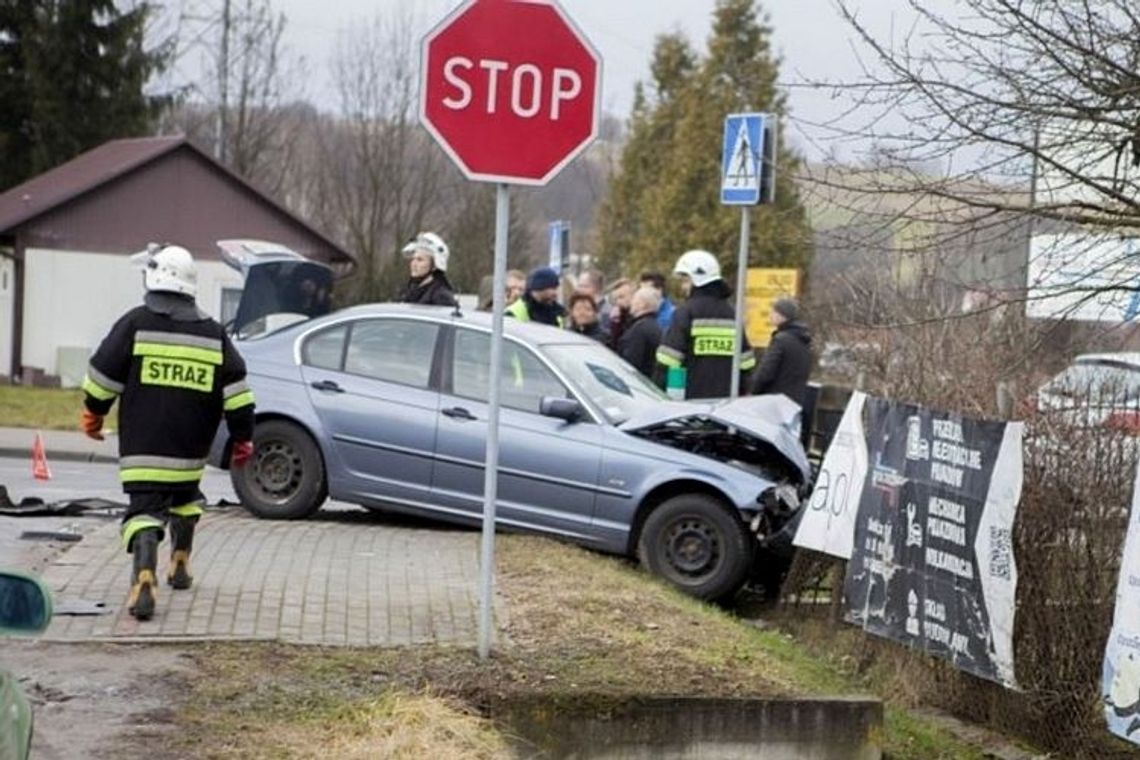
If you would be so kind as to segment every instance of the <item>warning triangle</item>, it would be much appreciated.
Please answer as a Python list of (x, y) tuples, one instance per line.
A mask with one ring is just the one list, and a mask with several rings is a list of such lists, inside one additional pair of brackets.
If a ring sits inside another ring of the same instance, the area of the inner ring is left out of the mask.
[(32, 467), (33, 477), (38, 480), (45, 481), (50, 480), (52, 476), (47, 460), (45, 448), (41, 434), (37, 432), (34, 441), (32, 455)]
[(753, 147), (750, 143), (747, 122), (741, 120), (737, 133), (724, 186), (729, 189), (740, 190), (759, 190), (760, 180), (756, 159)]

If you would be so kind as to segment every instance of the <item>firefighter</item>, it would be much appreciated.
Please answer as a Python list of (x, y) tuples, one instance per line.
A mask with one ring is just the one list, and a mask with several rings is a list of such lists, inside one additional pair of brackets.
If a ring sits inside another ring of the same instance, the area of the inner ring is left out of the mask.
[(405, 303), (446, 306), (456, 306), (457, 302), (451, 285), (447, 278), (446, 272), (449, 258), (449, 248), (439, 236), (431, 232), (423, 232), (403, 248), (403, 255), (409, 262), (409, 281), (399, 295), (398, 301)]
[[(727, 397), (730, 393), (733, 353), (741, 350), (740, 367), (742, 375), (755, 368), (756, 358), (745, 336), (737, 336), (734, 308), (728, 301), (731, 290), (721, 277), (719, 262), (713, 254), (702, 250), (691, 250), (681, 255), (674, 269), (674, 275), (680, 277), (687, 301), (675, 310), (670, 327), (657, 350), (656, 357), (659, 367), (658, 378), (663, 382), (667, 369), (682, 366), (686, 371), (686, 399)], [(742, 377), (741, 388), (746, 387)]]
[(169, 524), (173, 550), (167, 580), (174, 589), (189, 589), (192, 583), (189, 561), (195, 528), (204, 502), (199, 486), (210, 445), (224, 414), (232, 441), (231, 467), (242, 468), (253, 456), (254, 398), (245, 381), (245, 365), (219, 323), (202, 313), (196, 305), (197, 273), (192, 255), (183, 247), (155, 245), (133, 259), (143, 267), (144, 303), (118, 319), (91, 359), (84, 382), (85, 404), (80, 426), (91, 439), (102, 440), (103, 420), (119, 397), (120, 479), (130, 501), (121, 529), (125, 550), (134, 557), (128, 610), (138, 620), (148, 620), (154, 615), (157, 592), (156, 570), (158, 547)]

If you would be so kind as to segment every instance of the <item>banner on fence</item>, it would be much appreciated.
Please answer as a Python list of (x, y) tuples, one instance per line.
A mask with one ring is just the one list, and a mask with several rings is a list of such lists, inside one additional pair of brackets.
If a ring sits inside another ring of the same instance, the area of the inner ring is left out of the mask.
[(863, 426), (863, 414), (867, 395), (858, 391), (853, 393), (827, 450), (794, 540), (795, 545), (846, 559), (851, 557), (856, 518), (868, 468), (867, 436)]
[(866, 401), (867, 468), (856, 517), (844, 591), (847, 619), (872, 633), (949, 660), (956, 668), (1013, 687), (1014, 677), (1012, 640), (1017, 572), (1012, 546), (1012, 530), (1022, 485), (1022, 424), (971, 419), (869, 397)]
[(1107, 643), (1103, 667), (1102, 693), (1104, 698), (1105, 714), (1110, 732), (1135, 744), (1140, 744), (1140, 505), (1140, 469), (1138, 469), (1118, 580), (1113, 626)]

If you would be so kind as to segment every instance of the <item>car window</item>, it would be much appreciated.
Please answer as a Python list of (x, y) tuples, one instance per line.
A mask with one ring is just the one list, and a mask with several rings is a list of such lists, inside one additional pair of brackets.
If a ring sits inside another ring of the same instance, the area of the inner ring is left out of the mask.
[(304, 344), (302, 350), (302, 361), (305, 365), (330, 370), (340, 370), (344, 353), (344, 345), (348, 330), (346, 325), (339, 325), (334, 327), (321, 331), (309, 337)]
[(421, 388), (429, 387), (431, 366), (439, 325), (427, 322), (392, 319), (374, 319), (355, 322), (352, 326), (345, 358), (344, 372)]
[(1127, 402), (1134, 403), (1140, 400), (1140, 372), (1109, 364), (1081, 363), (1070, 366), (1046, 385), (1043, 390), (1048, 394), (1089, 403), (1114, 403)]
[[(529, 350), (514, 342), (504, 340), (503, 347), (501, 402), (505, 407), (538, 414), (543, 396), (568, 397), (567, 387)], [(457, 333), (453, 361), (453, 392), (458, 396), (484, 402), (488, 402), (490, 338), (488, 334), (460, 328)]]

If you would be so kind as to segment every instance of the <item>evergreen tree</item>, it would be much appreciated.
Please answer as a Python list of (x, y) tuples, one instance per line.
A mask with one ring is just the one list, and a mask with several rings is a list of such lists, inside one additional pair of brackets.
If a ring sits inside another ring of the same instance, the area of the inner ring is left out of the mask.
[[(719, 256), (727, 273), (734, 270), (739, 234), (739, 211), (719, 205), (723, 117), (733, 112), (760, 111), (783, 115), (786, 103), (776, 90), (778, 63), (771, 53), (771, 30), (761, 22), (754, 0), (718, 0), (707, 55), (687, 67), (662, 96), (660, 81), (656, 103), (639, 102), (630, 121), (630, 138), (622, 157), (620, 177), (615, 178), (603, 214), (599, 244), (607, 268), (635, 275), (643, 269), (669, 270), (681, 252), (693, 248), (705, 248)], [(783, 148), (778, 155), (776, 203), (754, 212), (749, 263), (754, 266), (805, 266), (811, 250), (811, 236), (800, 200), (790, 177), (797, 159)], [(653, 66), (655, 81), (670, 53), (659, 43)]]
[(6, 0), (0, 3), (0, 105), (0, 190), (16, 184), (31, 174), (31, 133), (30, 114), (32, 99), (29, 89), (25, 56), (27, 45), (24, 38), (34, 28), (37, 0)]
[(3, 3), (4, 11), (0, 18), (0, 93), (15, 95), (14, 105), (4, 98), (6, 114), (0, 124), (0, 145), (14, 149), (4, 151), (3, 188), (61, 163), (109, 139), (145, 135), (166, 99), (146, 95), (144, 85), (166, 64), (167, 54), (162, 50), (147, 50), (144, 44), (145, 25), (152, 6), (141, 2), (129, 11), (120, 11), (113, 0), (16, 0)]

